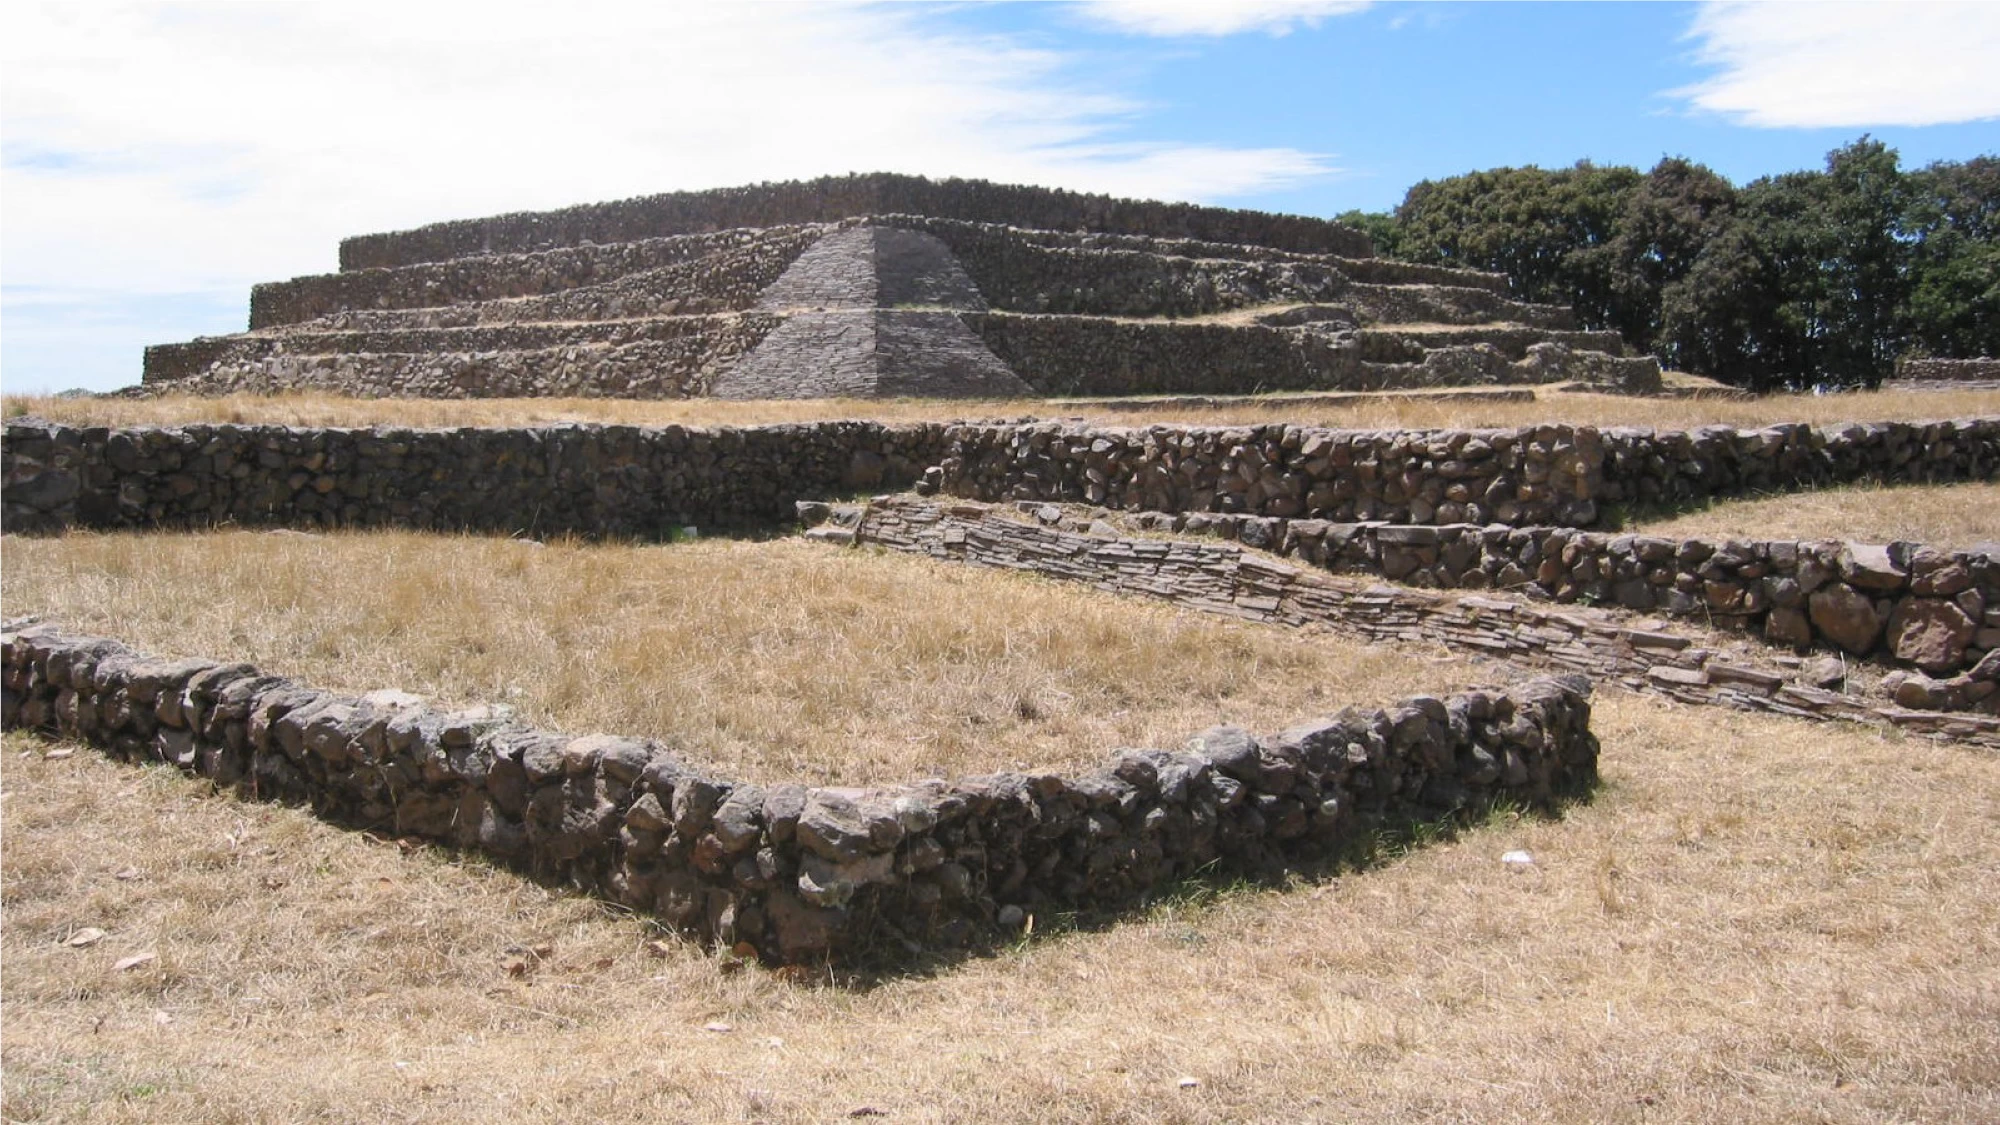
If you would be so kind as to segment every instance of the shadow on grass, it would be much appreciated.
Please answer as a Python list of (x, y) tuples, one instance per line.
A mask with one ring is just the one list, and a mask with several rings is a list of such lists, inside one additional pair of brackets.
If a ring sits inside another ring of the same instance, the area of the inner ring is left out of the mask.
[(1889, 487), (1893, 484), (1876, 475), (1853, 480), (1834, 483), (1810, 483), (1793, 488), (1754, 489), (1737, 492), (1641, 503), (1608, 503), (1601, 506), (1597, 523), (1587, 530), (1644, 534), (1646, 527), (1694, 515), (1706, 514), (1735, 505), (1820, 493), (1863, 491)]
[(1601, 789), (1594, 770), (1590, 778), (1558, 791), (1546, 807), (1535, 808), (1504, 798), (1478, 802), (1439, 816), (1390, 818), (1363, 828), (1326, 854), (1248, 870), (1218, 857), (1191, 874), (1159, 885), (1120, 908), (1089, 910), (1050, 909), (1029, 913), (1022, 931), (1012, 939), (983, 941), (961, 949), (913, 948), (891, 927), (868, 943), (875, 955), (850, 956), (843, 964), (823, 962), (811, 966), (811, 982), (860, 992), (907, 980), (942, 976), (971, 961), (1024, 955), (1051, 942), (1075, 935), (1107, 932), (1124, 925), (1175, 918), (1192, 921), (1246, 896), (1306, 889), (1390, 867), (1429, 848), (1455, 841), (1467, 833), (1532, 817), (1560, 822), (1570, 808), (1591, 805)]

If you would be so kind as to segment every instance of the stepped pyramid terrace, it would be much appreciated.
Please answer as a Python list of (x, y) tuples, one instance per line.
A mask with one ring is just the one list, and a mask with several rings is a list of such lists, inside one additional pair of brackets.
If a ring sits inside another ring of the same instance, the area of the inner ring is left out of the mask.
[(465, 397), (603, 396), (633, 398), (1034, 397), (1346, 391), (1580, 382), (1639, 393), (1659, 387), (1657, 361), (1624, 355), (1616, 333), (1577, 330), (1571, 310), (1509, 300), (1504, 276), (1379, 259), (1364, 233), (1326, 220), (984, 183), (877, 174), (646, 197), (619, 202), (447, 223), (343, 241), (340, 272), (255, 286), (246, 333), (147, 348), (142, 391), (211, 394), (307, 389), (368, 396)]

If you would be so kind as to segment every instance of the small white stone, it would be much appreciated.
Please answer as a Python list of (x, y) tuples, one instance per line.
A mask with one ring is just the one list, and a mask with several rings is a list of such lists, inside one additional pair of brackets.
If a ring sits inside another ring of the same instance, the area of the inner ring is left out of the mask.
[(1535, 859), (1530, 852), (1523, 850), (1512, 850), (1502, 855), (1501, 862), (1511, 871), (1524, 871), (1536, 866)]

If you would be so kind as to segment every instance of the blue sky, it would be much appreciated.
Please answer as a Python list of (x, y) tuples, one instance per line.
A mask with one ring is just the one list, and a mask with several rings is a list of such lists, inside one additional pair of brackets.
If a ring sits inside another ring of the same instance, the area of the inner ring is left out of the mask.
[(427, 3), (423, 2), (36, 4), (15, 1), (0, 13), (0, 383), (16, 393), (132, 384), (143, 345), (242, 330), (251, 283), (332, 270), (339, 237), (448, 219), (681, 189), (869, 170), (968, 176), (1321, 215), (1392, 208), (1416, 181), (1501, 165), (1651, 164), (1665, 154), (1690, 157), (1738, 181), (1819, 164), (1827, 150), (1869, 132), (1901, 151), (1906, 167), (2000, 150), (2000, 4), (1359, 4), (1339, 3), (847, 4)]

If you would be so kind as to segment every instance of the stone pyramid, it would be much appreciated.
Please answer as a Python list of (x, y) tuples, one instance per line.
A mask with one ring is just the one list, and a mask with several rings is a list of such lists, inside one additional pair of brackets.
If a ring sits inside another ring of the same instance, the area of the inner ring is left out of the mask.
[(1034, 394), (960, 319), (958, 312), (986, 309), (976, 286), (942, 240), (923, 232), (869, 224), (842, 229), (820, 239), (798, 257), (759, 297), (755, 309), (785, 318), (737, 364), (716, 378), (710, 393), (722, 398), (757, 399), (804, 397), (1024, 397)]
[(377, 397), (600, 396), (644, 398), (975, 397), (1235, 394), (1585, 381), (1632, 391), (1658, 387), (1657, 362), (1623, 356), (1616, 334), (1575, 330), (1570, 310), (1511, 301), (1502, 276), (1378, 259), (1364, 234), (1328, 220), (1096, 196), (980, 182), (871, 175), (690, 193), (453, 223), (344, 241), (339, 273), (255, 286), (248, 332), (147, 349), (142, 390), (205, 393), (315, 389)]

